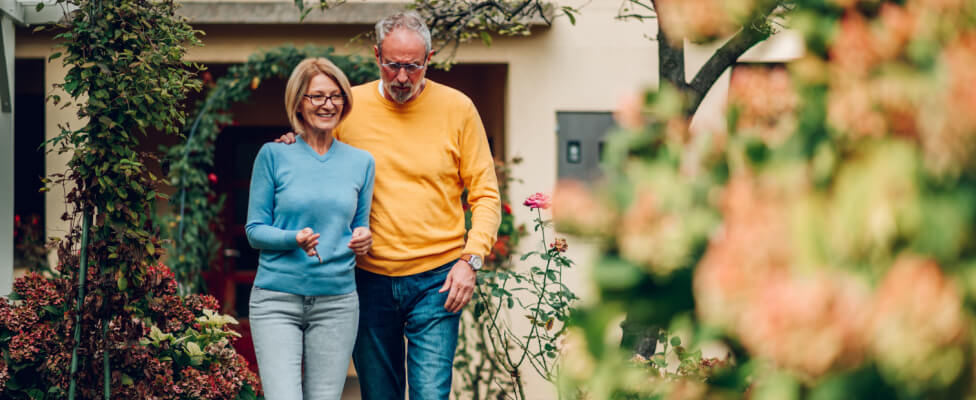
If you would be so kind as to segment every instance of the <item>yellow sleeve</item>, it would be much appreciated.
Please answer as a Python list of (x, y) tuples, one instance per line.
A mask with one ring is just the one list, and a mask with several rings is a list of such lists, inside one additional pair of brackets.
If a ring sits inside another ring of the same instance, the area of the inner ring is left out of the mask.
[(468, 101), (464, 125), (460, 140), (460, 175), (464, 185), (469, 190), (467, 199), (472, 211), (471, 225), (462, 254), (475, 254), (484, 257), (488, 255), (496, 240), (497, 233), (501, 220), (500, 207), (500, 199), (497, 180), (485, 130), (478, 113), (473, 104)]

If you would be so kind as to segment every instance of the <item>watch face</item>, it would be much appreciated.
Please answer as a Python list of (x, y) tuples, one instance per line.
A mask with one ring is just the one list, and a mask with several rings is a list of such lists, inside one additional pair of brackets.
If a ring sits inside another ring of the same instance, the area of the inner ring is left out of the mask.
[(461, 259), (465, 259), (472, 268), (476, 270), (480, 269), (482, 267), (483, 261), (481, 257), (476, 255), (467, 255)]

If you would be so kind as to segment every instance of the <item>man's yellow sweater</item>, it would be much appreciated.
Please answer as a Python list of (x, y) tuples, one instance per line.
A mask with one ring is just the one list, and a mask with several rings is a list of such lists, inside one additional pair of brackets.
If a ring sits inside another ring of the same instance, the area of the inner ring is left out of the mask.
[[(371, 252), (357, 260), (358, 266), (368, 271), (389, 276), (406, 276), (430, 270), (456, 259), (463, 254), (487, 255), (495, 241), (500, 220), (500, 200), (493, 162), (482, 122), (471, 100), (461, 92), (427, 79), (425, 89), (414, 99), (402, 105), (381, 97), (377, 80), (352, 88), (353, 110), (335, 131), (336, 139), (371, 153), (375, 160), (375, 181), (370, 223), (374, 242)], [(466, 186), (472, 213), (472, 226), (465, 241), (465, 229), (461, 195)]]

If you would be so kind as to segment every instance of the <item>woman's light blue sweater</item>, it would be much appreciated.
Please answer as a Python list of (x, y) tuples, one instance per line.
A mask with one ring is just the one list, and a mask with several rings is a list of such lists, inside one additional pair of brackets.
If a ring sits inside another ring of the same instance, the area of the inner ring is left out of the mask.
[[(254, 285), (265, 289), (307, 296), (338, 295), (355, 291), (355, 255), (348, 246), (354, 227), (368, 227), (374, 179), (374, 159), (369, 153), (335, 140), (326, 154), (320, 155), (299, 137), (296, 144), (267, 143), (260, 150), (255, 160), (252, 175), (246, 228), (246, 234), (251, 246), (260, 251), (259, 266)], [(309, 256), (297, 245), (296, 234), (307, 226), (320, 235), (316, 249), (322, 260)]]

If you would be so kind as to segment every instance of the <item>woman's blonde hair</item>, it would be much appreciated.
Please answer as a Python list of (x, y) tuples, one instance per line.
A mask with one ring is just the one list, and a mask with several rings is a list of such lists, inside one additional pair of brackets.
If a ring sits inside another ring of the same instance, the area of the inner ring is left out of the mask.
[(352, 108), (353, 102), (350, 84), (343, 71), (327, 59), (321, 58), (308, 58), (299, 63), (293, 71), (286, 85), (285, 100), (286, 111), (292, 129), (299, 134), (304, 134), (306, 125), (298, 108), (302, 101), (311, 79), (320, 74), (328, 76), (339, 86), (345, 101), (340, 114), (340, 123), (347, 117)]

